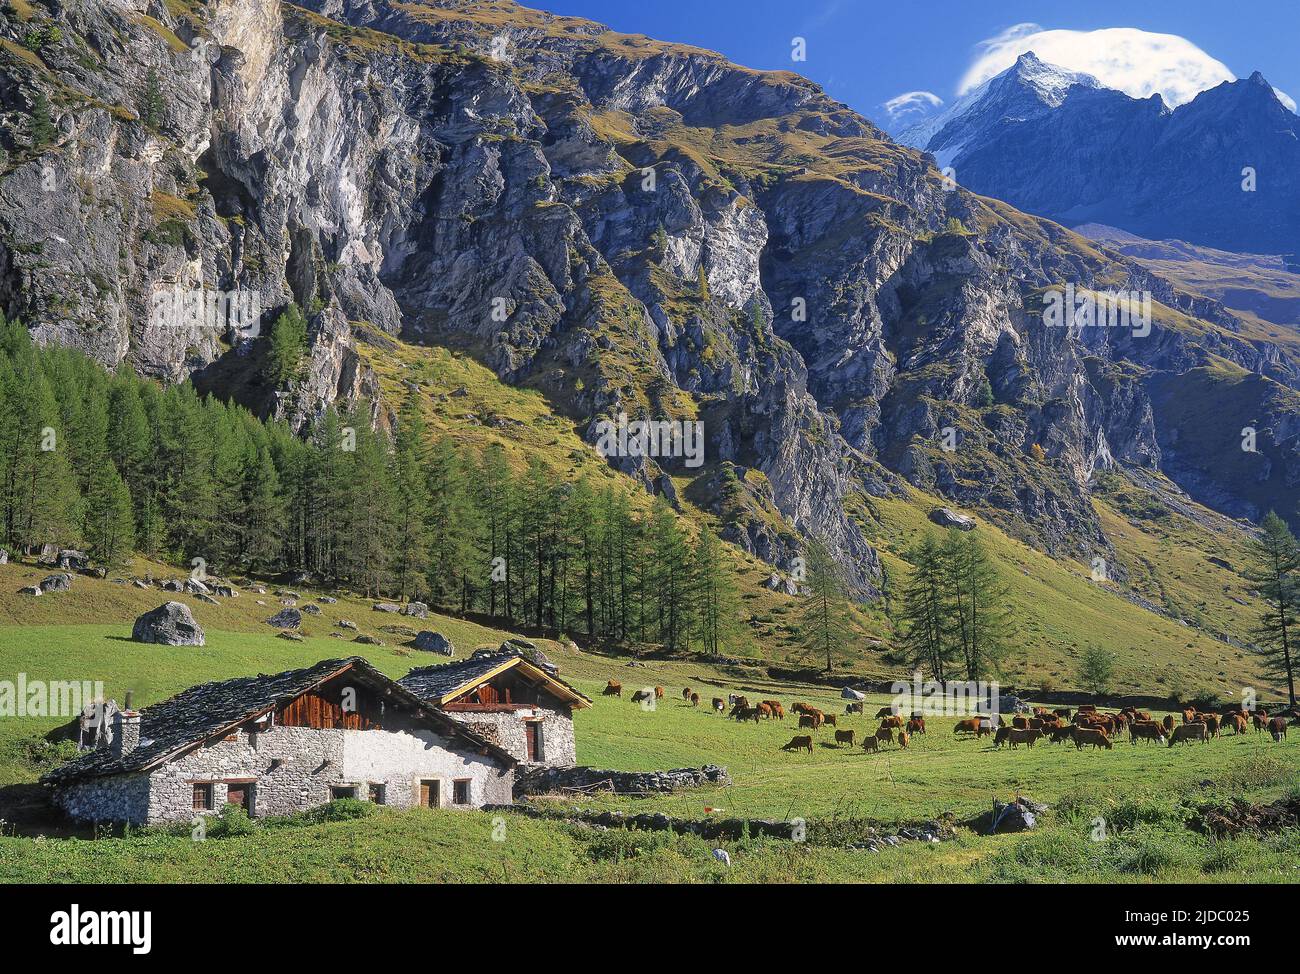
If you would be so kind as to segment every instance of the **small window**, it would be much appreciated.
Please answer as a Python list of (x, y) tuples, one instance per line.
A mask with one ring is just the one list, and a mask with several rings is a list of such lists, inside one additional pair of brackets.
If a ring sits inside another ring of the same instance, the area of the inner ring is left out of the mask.
[(356, 788), (353, 786), (331, 786), (330, 792), (332, 800), (351, 798), (356, 798)]
[(213, 806), (213, 788), (211, 783), (195, 783), (193, 786), (193, 804), (192, 806), (194, 810), (211, 810)]
[(375, 804), (381, 805), (385, 804), (385, 785), (372, 783), (368, 786), (368, 793), (369, 801)]
[(454, 781), (453, 786), (453, 804), (458, 805), (470, 805), (471, 779), (459, 779)]

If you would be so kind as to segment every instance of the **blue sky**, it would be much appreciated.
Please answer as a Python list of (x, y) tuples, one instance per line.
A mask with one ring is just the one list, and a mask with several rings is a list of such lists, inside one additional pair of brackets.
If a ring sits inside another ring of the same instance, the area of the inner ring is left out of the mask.
[[(1044, 30), (1094, 31), (1105, 28), (1127, 28), (1182, 37), (1206, 53), (1210, 67), (1201, 72), (1201, 84), (1217, 83), (1215, 61), (1240, 78), (1258, 69), (1276, 88), (1300, 96), (1300, 61), (1294, 53), (1300, 34), (1300, 4), (1287, 0), (1232, 3), (1221, 0), (1092, 0), (1086, 4), (1073, 0), (999, 0), (995, 3), (966, 0), (890, 0), (534, 0), (529, 5), (604, 22), (616, 29), (710, 48), (748, 66), (763, 69), (794, 69), (821, 84), (833, 96), (876, 121), (888, 121), (882, 104), (905, 92), (928, 91), (950, 103), (968, 70), (986, 50), (978, 45), (1020, 24), (1037, 25)], [(1093, 58), (1109, 55), (1112, 35), (1066, 38), (1060, 43), (1084, 45)], [(1164, 84), (1163, 75), (1145, 80), (1131, 62), (1121, 77), (1140, 94)], [(807, 61), (791, 63), (791, 37), (807, 38)], [(1185, 49), (1170, 51), (1170, 63), (1187, 64)], [(1143, 38), (1138, 35), (1136, 51), (1141, 54)]]

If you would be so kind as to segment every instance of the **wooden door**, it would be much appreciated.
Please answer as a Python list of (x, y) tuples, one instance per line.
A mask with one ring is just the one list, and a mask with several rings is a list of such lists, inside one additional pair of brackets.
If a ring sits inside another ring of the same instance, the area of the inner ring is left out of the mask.
[(251, 790), (251, 783), (230, 783), (227, 787), (227, 796), (226, 800), (227, 804), (232, 804), (240, 806), (246, 812), (250, 811), (249, 798)]
[(439, 782), (436, 780), (422, 780), (420, 783), (420, 805), (424, 807), (435, 808), (440, 807), (439, 796)]
[(532, 762), (543, 761), (542, 721), (532, 721), (525, 724), (527, 751), (527, 761)]

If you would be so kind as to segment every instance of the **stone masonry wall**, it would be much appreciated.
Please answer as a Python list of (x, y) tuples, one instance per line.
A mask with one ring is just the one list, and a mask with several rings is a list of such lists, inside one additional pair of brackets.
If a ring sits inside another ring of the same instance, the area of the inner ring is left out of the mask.
[[(447, 712), (447, 715), (475, 729), (482, 728), (483, 736), (509, 751), (520, 763), (522, 767), (570, 767), (576, 764), (576, 742), (571, 709), (566, 705), (558, 704), (554, 706), (539, 705), (532, 710), (495, 713), (469, 712)], [(543, 721), (543, 761), (528, 763), (524, 719), (539, 715)]]

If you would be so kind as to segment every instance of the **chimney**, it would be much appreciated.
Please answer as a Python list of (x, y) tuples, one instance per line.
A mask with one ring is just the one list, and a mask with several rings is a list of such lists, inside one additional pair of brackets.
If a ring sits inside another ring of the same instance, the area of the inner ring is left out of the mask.
[(132, 709), (132, 692), (128, 690), (125, 699), (125, 708), (114, 715), (114, 732), (111, 747), (111, 752), (115, 758), (120, 758), (128, 754), (138, 746), (140, 739), (141, 715)]

